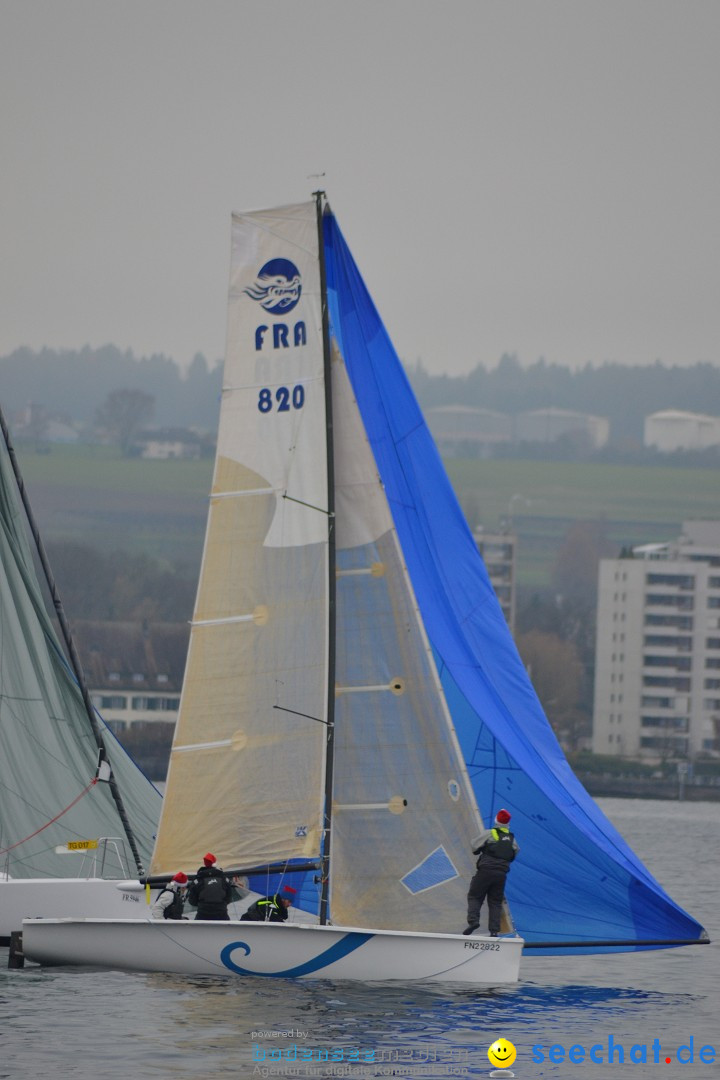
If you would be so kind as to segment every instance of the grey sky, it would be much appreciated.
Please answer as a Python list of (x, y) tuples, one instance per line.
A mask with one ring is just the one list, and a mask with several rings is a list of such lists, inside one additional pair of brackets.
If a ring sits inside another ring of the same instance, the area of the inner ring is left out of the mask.
[(720, 5), (712, 0), (530, 0), (278, 0), (262, 3), (240, 0), (0, 0), (0, 131), (2, 154), (0, 217), (0, 356), (20, 345), (66, 347), (114, 343), (139, 355), (161, 351), (184, 364), (199, 350), (213, 363), (224, 351), (230, 212), (303, 200), (319, 183), (308, 175), (325, 171), (322, 184), (401, 356), (434, 372), (460, 373), (514, 350), (526, 364), (541, 355), (563, 364), (719, 361), (719, 59)]

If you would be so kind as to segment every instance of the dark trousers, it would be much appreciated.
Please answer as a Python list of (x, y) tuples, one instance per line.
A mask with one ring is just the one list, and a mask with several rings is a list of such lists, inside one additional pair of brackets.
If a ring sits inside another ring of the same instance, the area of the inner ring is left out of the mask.
[(481, 903), (487, 898), (489, 914), (489, 932), (494, 933), (499, 933), (505, 884), (507, 873), (502, 870), (490, 868), (478, 869), (471, 882), (468, 894), (468, 926), (479, 927)]
[(219, 912), (216, 911), (211, 913), (203, 912), (198, 908), (196, 918), (205, 921), (230, 921), (230, 917), (227, 911)]

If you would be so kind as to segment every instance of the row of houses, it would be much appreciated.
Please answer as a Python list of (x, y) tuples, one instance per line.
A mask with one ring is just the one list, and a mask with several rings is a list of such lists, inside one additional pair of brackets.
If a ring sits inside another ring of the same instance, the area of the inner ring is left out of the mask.
[(93, 704), (111, 729), (118, 733), (126, 731), (139, 722), (163, 722), (176, 724), (189, 638), (189, 624), (87, 621), (73, 622), (73, 633), (82, 661)]
[[(492, 410), (460, 405), (447, 405), (428, 409), (425, 413), (428, 424), (441, 451), (448, 455), (472, 451), (490, 453), (495, 446), (522, 443), (551, 444), (561, 439), (579, 440), (590, 449), (602, 449), (609, 441), (610, 423), (608, 418), (571, 410), (552, 407), (525, 411), (514, 415)], [(653, 413), (645, 418), (643, 445), (664, 452), (680, 450), (703, 450), (720, 445), (720, 417), (671, 409)], [(213, 452), (214, 445), (211, 437), (188, 428), (157, 428), (139, 431), (133, 441), (134, 452), (143, 458), (193, 460)], [(54, 418), (43, 409), (29, 406), (16, 417), (14, 429), (18, 438), (28, 437), (47, 443), (75, 443), (80, 439), (79, 431), (66, 420)]]
[[(132, 448), (134, 454), (143, 458), (159, 460), (196, 460), (214, 453), (215, 444), (214, 437), (191, 428), (177, 427), (159, 427), (139, 430), (133, 437)], [(83, 437), (78, 425), (71, 422), (70, 418), (56, 416), (42, 406), (31, 403), (13, 417), (13, 434), (16, 439), (30, 439), (39, 444), (60, 444), (71, 445), (79, 443)]]
[(599, 449), (607, 443), (609, 436), (609, 422), (607, 418), (556, 408), (532, 410), (514, 415), (491, 410), (459, 405), (448, 405), (428, 409), (425, 413), (428, 425), (441, 452), (451, 456), (457, 453), (465, 453), (474, 448), (478, 453), (491, 451), (497, 445), (527, 442), (549, 444), (562, 438), (581, 439), (592, 449)]
[[(459, 405), (447, 405), (426, 410), (427, 422), (440, 449), (444, 454), (466, 453), (473, 448), (478, 452), (491, 452), (494, 447), (505, 444), (530, 443), (550, 444), (562, 439), (573, 439), (592, 449), (601, 449), (609, 442), (610, 426), (608, 418), (560, 408), (547, 408), (528, 411), (513, 415), (491, 410)], [(720, 418), (707, 415), (677, 410), (663, 410), (645, 417), (643, 446), (665, 452), (684, 450), (703, 450), (720, 445)]]

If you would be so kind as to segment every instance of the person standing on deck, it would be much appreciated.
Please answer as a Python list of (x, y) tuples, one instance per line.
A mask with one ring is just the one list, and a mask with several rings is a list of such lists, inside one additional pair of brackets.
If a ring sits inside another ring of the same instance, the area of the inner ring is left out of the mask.
[(479, 856), (476, 866), (476, 872), (471, 882), (467, 898), (468, 910), (468, 925), (463, 932), (464, 936), (471, 934), (479, 927), (481, 903), (487, 898), (489, 917), (489, 934), (494, 937), (499, 936), (506, 878), (511, 864), (519, 850), (514, 834), (507, 828), (512, 816), (502, 808), (496, 815), (493, 828), (482, 832), (472, 843), (473, 854)]
[(204, 855), (203, 864), (198, 870), (188, 892), (188, 902), (197, 909), (196, 918), (200, 920), (217, 921), (230, 921), (228, 906), (235, 897), (232, 883), (222, 869), (216, 865), (217, 859), (212, 853)]

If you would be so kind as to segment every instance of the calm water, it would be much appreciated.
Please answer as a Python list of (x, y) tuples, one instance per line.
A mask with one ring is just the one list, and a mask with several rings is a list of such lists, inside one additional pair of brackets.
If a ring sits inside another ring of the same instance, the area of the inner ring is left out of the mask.
[[(668, 891), (708, 929), (714, 945), (636, 955), (523, 960), (519, 985), (493, 991), (375, 986), (328, 982), (298, 983), (40, 969), (6, 970), (6, 950), (0, 950), (0, 1077), (109, 1078), (303, 1076), (365, 1078), (391, 1075), (436, 1080), (449, 1076), (487, 1077), (491, 1071), (486, 1048), (499, 1037), (512, 1041), (519, 1053), (512, 1069), (518, 1080), (546, 1077), (597, 1080), (616, 1077), (704, 1080), (720, 1079), (720, 805), (607, 799), (598, 802)], [(550, 1063), (546, 1056), (550, 1045), (594, 1047), (605, 1063)], [(694, 1063), (678, 1064), (677, 1051), (693, 1038)], [(698, 1050), (709, 1044), (719, 1052), (715, 1065), (701, 1063)], [(648, 1063), (630, 1063), (631, 1047), (648, 1047)], [(624, 1048), (625, 1062), (620, 1063), (618, 1049), (607, 1063), (609, 1038)], [(532, 1046), (545, 1046), (545, 1061), (534, 1063)], [(659, 1064), (653, 1061), (653, 1040), (659, 1040)], [(286, 1058), (302, 1052), (313, 1061)], [(329, 1049), (330, 1062), (317, 1061)]]

